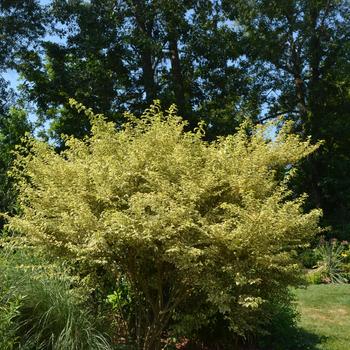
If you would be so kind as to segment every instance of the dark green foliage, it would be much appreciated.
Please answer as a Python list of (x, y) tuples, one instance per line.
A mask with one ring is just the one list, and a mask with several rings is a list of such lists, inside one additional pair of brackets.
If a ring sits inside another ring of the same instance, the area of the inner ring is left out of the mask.
[(271, 303), (266, 306), (269, 310), (271, 317), (265, 334), (257, 338), (257, 340), (260, 349), (271, 350), (292, 350), (301, 349), (298, 344), (299, 338), (297, 324), (298, 315), (292, 295), (289, 296), (289, 303), (275, 301), (275, 303)]
[(302, 264), (305, 268), (310, 269), (315, 267), (317, 263), (317, 257), (316, 257), (314, 249), (306, 249), (306, 250), (302, 252), (299, 256), (299, 259)]
[[(11, 108), (6, 114), (0, 115), (0, 212), (14, 213), (16, 209), (16, 194), (11, 180), (8, 176), (7, 173), (12, 165), (13, 157), (12, 151), (14, 151), (16, 145), (21, 144), (21, 139), (26, 133), (31, 131), (31, 126), (27, 119), (27, 116), (24, 110), (15, 108)], [(4, 221), (2, 217), (0, 217), (0, 229), (3, 227)]]
[(13, 67), (21, 51), (25, 51), (29, 47), (34, 45), (37, 38), (45, 32), (45, 13), (38, 0), (2, 0), (0, 3), (0, 71), (5, 67)]
[(68, 104), (68, 98), (72, 97), (98, 113), (103, 113), (111, 120), (120, 122), (121, 113), (127, 109), (139, 113), (155, 99), (161, 99), (165, 107), (176, 102), (180, 115), (189, 120), (192, 129), (200, 119), (206, 120), (209, 126), (208, 137), (233, 132), (246, 113), (256, 117), (258, 105), (253, 96), (255, 90), (251, 88), (252, 84), (245, 69), (240, 63), (240, 52), (237, 35), (227, 23), (218, 3), (209, 0), (199, 1), (121, 1), (115, 7), (115, 1), (103, 1), (95, 0), (90, 2), (76, 1), (72, 2), (54, 1), (50, 10), (54, 25), (52, 34), (61, 38), (55, 42), (49, 41), (42, 44), (43, 53), (34, 51), (28, 53), (18, 68), (28, 82), (23, 88), (26, 98), (36, 102), (37, 112), (43, 118), (51, 121), (50, 136), (60, 139), (61, 133), (83, 136), (89, 132), (88, 120), (77, 114)]

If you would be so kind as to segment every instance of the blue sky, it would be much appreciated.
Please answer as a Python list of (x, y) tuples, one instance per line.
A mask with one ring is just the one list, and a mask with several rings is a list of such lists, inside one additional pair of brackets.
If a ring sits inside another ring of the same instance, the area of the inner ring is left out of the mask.
[(18, 86), (18, 81), (19, 77), (16, 71), (14, 70), (7, 70), (6, 72), (2, 73), (3, 78), (9, 81), (12, 88), (16, 89), (17, 84)]

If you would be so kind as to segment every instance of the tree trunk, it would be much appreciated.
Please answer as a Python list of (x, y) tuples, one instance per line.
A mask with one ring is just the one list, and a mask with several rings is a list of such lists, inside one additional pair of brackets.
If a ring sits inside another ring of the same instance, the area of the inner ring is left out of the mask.
[(180, 37), (179, 30), (179, 26), (174, 19), (173, 14), (165, 12), (165, 17), (169, 49), (171, 66), (171, 77), (173, 84), (173, 91), (175, 96), (175, 100), (178, 110), (180, 116), (185, 119), (189, 122), (189, 129), (192, 130), (197, 126), (197, 122), (193, 117), (191, 107), (188, 99), (186, 96), (186, 86), (184, 78), (183, 73), (179, 51), (179, 41)]
[(142, 80), (146, 95), (146, 99), (148, 104), (152, 103), (157, 97), (157, 86), (155, 81), (154, 72), (153, 62), (154, 60), (152, 55), (151, 42), (153, 41), (153, 37), (152, 32), (153, 32), (154, 22), (153, 18), (146, 20), (147, 16), (145, 16), (146, 11), (150, 11), (151, 10), (146, 8), (144, 1), (140, 0), (133, 0), (134, 14), (137, 26), (141, 34), (141, 38), (142, 42), (139, 46), (141, 59), (142, 71)]
[(149, 104), (153, 102), (154, 98), (155, 100), (157, 96), (157, 89), (156, 84), (154, 78), (154, 71), (152, 63), (152, 57), (151, 50), (145, 47), (142, 51), (141, 55), (142, 57), (143, 82), (146, 94), (146, 99)]
[[(323, 115), (322, 100), (322, 94), (320, 90), (320, 75), (321, 47), (319, 34), (317, 31), (317, 22), (319, 15), (319, 10), (315, 7), (311, 5), (309, 16), (310, 16), (311, 38), (309, 48), (309, 58), (311, 74), (308, 90), (308, 110), (309, 110), (305, 132), (313, 137), (316, 142), (323, 137), (320, 133)], [(322, 196), (320, 186), (320, 180), (322, 177), (322, 173), (320, 169), (319, 155), (315, 154), (310, 156), (308, 160), (309, 168), (311, 191), (310, 195), (313, 202), (316, 207), (321, 208), (323, 207), (322, 202)]]
[(169, 44), (171, 63), (172, 76), (174, 85), (174, 92), (177, 105), (179, 112), (180, 116), (185, 116), (186, 112), (186, 106), (184, 89), (183, 76), (182, 76), (180, 60), (179, 56), (177, 40), (174, 34), (172, 32), (169, 36)]
[(161, 348), (161, 335), (163, 327), (161, 325), (153, 324), (147, 331), (144, 341), (142, 350), (160, 350)]

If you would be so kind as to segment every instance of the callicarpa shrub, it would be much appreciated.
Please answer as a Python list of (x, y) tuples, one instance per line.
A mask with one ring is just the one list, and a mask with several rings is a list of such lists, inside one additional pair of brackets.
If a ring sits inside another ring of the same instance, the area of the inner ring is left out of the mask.
[(304, 213), (302, 209), (305, 197), (294, 197), (288, 188), (288, 179), (292, 176), (297, 162), (316, 150), (317, 146), (290, 133), (291, 125), (286, 123), (273, 141), (266, 139), (267, 126), (242, 125), (235, 134), (210, 143), (203, 140), (203, 128), (200, 124), (194, 132), (185, 131), (186, 123), (176, 115), (175, 106), (163, 113), (158, 102), (145, 111), (140, 118), (126, 113), (126, 123), (121, 127), (107, 121), (100, 115), (95, 116), (78, 103), (72, 103), (91, 117), (92, 135), (82, 140), (71, 137), (65, 137), (65, 150), (59, 154), (48, 144), (31, 139), (26, 142), (30, 153), (19, 151), (13, 173), (17, 179), (21, 213), (17, 216), (9, 218), (9, 227), (19, 233), (25, 244), (36, 246), (51, 256), (69, 261), (87, 283), (103, 278), (103, 271), (126, 279), (133, 295), (143, 300), (138, 333), (139, 347), (145, 350), (157, 349), (174, 312), (191, 296), (198, 293), (228, 322), (232, 331), (243, 336), (256, 331), (258, 326), (268, 315), (263, 314), (264, 304), (274, 299), (283, 298), (290, 286), (300, 282), (300, 269), (294, 258), (294, 251), (308, 242), (318, 230), (319, 210)]

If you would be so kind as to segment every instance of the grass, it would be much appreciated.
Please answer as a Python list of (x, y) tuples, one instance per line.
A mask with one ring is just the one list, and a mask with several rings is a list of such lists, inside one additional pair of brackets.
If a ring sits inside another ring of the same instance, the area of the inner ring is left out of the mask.
[(73, 282), (66, 272), (58, 266), (51, 265), (26, 251), (12, 251), (0, 250), (0, 350), (20, 349), (27, 350), (111, 350), (112, 348), (105, 334), (99, 330), (103, 326), (98, 315), (94, 314), (83, 301), (83, 295), (72, 288)]
[(295, 291), (298, 303), (298, 309), (301, 315), (299, 325), (303, 332), (303, 342), (305, 342), (305, 347), (302, 349), (333, 350), (345, 350), (350, 349), (350, 284), (331, 284), (327, 285), (312, 285), (305, 289), (299, 289)]

